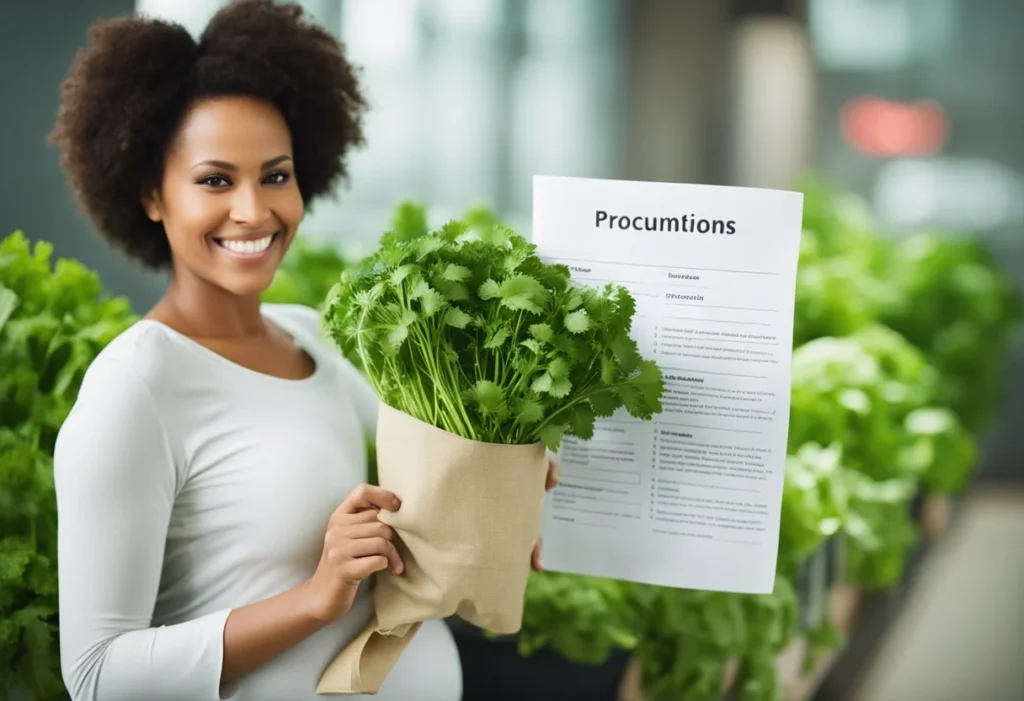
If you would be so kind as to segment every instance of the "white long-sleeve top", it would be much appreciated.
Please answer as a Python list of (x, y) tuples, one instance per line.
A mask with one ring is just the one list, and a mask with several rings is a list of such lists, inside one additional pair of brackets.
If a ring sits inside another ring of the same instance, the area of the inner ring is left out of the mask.
[[(364, 378), (320, 334), (317, 312), (299, 305), (264, 305), (264, 316), (293, 337), (317, 363), (315, 373), (304, 380), (289, 380), (258, 373), (230, 361), (160, 323), (142, 319), (108, 345), (90, 366), (75, 404), (58, 437), (54, 463), (57, 494), (60, 640), (62, 673), (74, 701), (314, 701), (317, 679), (336, 653), (363, 629), (373, 612), (368, 588), (364, 585), (353, 608), (341, 618), (220, 693), (224, 626), (230, 610), (272, 596), (308, 580), (318, 566), (328, 517), (365, 476), (365, 435), (375, 429), (377, 398)], [(457, 701), (461, 698), (461, 671), (455, 643), (441, 620), (425, 624), (376, 696), (378, 700)]]

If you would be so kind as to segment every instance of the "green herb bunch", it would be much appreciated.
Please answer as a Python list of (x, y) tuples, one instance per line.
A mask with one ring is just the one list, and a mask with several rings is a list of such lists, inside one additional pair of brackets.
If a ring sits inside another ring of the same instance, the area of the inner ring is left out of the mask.
[(571, 284), (568, 266), (544, 263), (533, 245), (507, 227), (493, 223), (471, 226), (469, 218), (452, 220), (436, 231), (411, 226), (382, 235), (379, 250), (343, 275), (329, 296), (324, 314), (327, 331), (346, 355), (357, 358), (383, 403), (439, 428), (472, 440), (508, 444), (543, 442), (554, 451), (566, 434), (590, 439), (596, 417), (609, 417), (622, 407), (632, 416), (646, 420), (660, 412), (664, 380), (656, 363), (642, 358), (630, 333), (636, 303), (624, 287), (609, 284), (601, 290)]

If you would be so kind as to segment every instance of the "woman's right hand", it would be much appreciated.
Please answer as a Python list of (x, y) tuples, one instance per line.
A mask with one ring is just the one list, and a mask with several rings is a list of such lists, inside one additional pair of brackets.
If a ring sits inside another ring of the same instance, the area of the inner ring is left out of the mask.
[(377, 519), (379, 509), (397, 511), (402, 503), (396, 495), (380, 487), (364, 484), (355, 488), (332, 515), (329, 521), (320, 562), (314, 574), (307, 584), (311, 595), (312, 614), (323, 622), (330, 622), (347, 612), (353, 603), (360, 583), (375, 573), (390, 567), (396, 575), (402, 574), (404, 567), (394, 543), (394, 530)]

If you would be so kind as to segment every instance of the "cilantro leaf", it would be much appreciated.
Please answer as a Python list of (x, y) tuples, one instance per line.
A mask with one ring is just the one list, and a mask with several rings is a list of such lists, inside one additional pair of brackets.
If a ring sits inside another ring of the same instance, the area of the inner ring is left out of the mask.
[(573, 334), (577, 334), (582, 333), (588, 330), (590, 326), (589, 320), (585, 309), (579, 309), (567, 314), (564, 321), (566, 330)]

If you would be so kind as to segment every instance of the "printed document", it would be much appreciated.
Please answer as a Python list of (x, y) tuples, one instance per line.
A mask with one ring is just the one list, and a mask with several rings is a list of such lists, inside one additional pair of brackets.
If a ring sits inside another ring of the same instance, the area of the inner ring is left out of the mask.
[(789, 416), (795, 290), (803, 204), (802, 193), (765, 189), (538, 176), (534, 178), (532, 239), (544, 261), (569, 265), (574, 281), (602, 288), (608, 281), (627, 287), (638, 304), (631, 334), (644, 358), (656, 360), (666, 379), (662, 413), (646, 423), (621, 412), (598, 422), (591, 440), (568, 437), (555, 455), (561, 466), (561, 482), (547, 499), (543, 531), (543, 562), (546, 569), (675, 587), (750, 593), (771, 593), (775, 576)]

